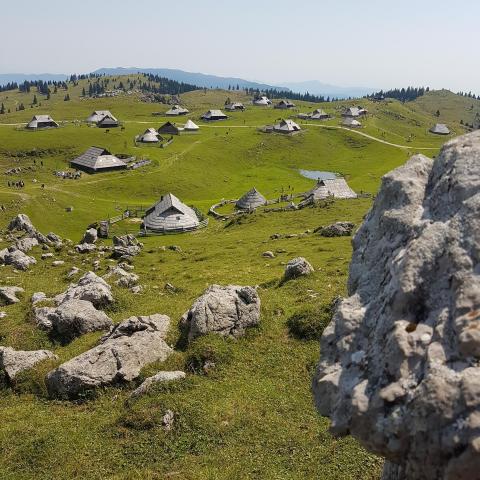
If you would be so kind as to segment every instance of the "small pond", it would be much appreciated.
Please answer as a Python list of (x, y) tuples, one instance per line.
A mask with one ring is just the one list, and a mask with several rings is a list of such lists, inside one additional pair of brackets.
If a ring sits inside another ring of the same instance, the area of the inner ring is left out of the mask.
[(303, 176), (310, 179), (316, 180), (320, 179), (321, 180), (333, 179), (338, 178), (336, 174), (332, 172), (325, 171), (305, 170), (301, 169), (300, 168), (299, 173)]

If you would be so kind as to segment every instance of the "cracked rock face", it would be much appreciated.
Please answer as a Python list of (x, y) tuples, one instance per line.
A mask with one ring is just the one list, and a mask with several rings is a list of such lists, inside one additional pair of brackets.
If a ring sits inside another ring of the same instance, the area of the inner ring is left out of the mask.
[(157, 314), (149, 316), (132, 317), (123, 321), (111, 329), (109, 333), (102, 338), (99, 345), (61, 365), (56, 369), (48, 373), (46, 380), (47, 387), (50, 395), (56, 397), (74, 399), (89, 391), (99, 387), (122, 383), (131, 381), (138, 377), (142, 368), (147, 364), (157, 361), (164, 361), (173, 351), (165, 341), (170, 321), (168, 316)]
[(96, 308), (100, 308), (113, 302), (113, 297), (110, 286), (101, 278), (91, 271), (86, 273), (79, 279), (77, 283), (71, 284), (66, 291), (58, 295), (54, 299), (57, 305), (69, 300), (76, 299), (90, 301)]
[(255, 289), (249, 286), (239, 286), (231, 285), (227, 286), (211, 285), (202, 296), (197, 299), (188, 312), (184, 314), (181, 320), (181, 324), (188, 332), (188, 339), (191, 340), (199, 336), (211, 333), (237, 338), (243, 336), (247, 328), (257, 325), (260, 320), (260, 299)]
[(414, 156), (403, 166), (386, 175), (372, 209), (354, 238), (348, 286), (349, 296), (339, 303), (332, 321), (325, 331), (321, 341), (321, 357), (313, 383), (316, 405), (321, 414), (331, 416), (333, 433), (343, 435), (351, 433), (367, 448), (386, 457), (384, 479), (441, 479), (450, 480), (479, 478), (480, 460), (480, 188), (480, 131), (449, 141), (434, 162), (421, 155)]
[(0, 371), (4, 371), (9, 380), (14, 380), (19, 373), (32, 368), (37, 364), (48, 359), (57, 359), (57, 356), (48, 350), (26, 351), (17, 351), (12, 348), (0, 346)]

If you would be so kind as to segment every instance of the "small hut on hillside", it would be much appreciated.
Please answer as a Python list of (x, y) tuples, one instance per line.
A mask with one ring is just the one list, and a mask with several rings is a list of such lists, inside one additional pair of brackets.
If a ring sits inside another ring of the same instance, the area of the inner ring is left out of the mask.
[(437, 123), (429, 130), (431, 133), (439, 135), (446, 135), (450, 134), (450, 131), (447, 125), (443, 124)]
[(181, 202), (177, 197), (170, 193), (160, 197), (160, 200), (147, 210), (143, 219), (143, 228), (148, 231), (159, 233), (165, 233), (189, 231), (194, 230), (199, 227), (200, 222), (197, 215), (194, 210)]
[(273, 126), (273, 131), (277, 133), (288, 134), (292, 134), (301, 131), (301, 129), (299, 125), (292, 120), (288, 119), (286, 120), (282, 119), (279, 123)]
[(179, 135), (180, 133), (180, 129), (173, 123), (169, 121), (158, 128), (158, 132), (159, 134), (172, 135)]
[(359, 121), (351, 117), (347, 117), (343, 120), (342, 124), (343, 126), (351, 128), (360, 128), (362, 125)]
[(122, 160), (113, 155), (106, 149), (99, 147), (90, 147), (86, 152), (70, 162), (70, 166), (79, 170), (82, 170), (88, 173), (96, 173), (127, 168), (127, 164)]
[(221, 110), (215, 109), (214, 110), (210, 110), (203, 114), (201, 118), (207, 121), (211, 121), (224, 120), (228, 118)]
[(100, 128), (116, 128), (120, 125), (117, 119), (108, 115), (104, 117), (96, 124)]
[(27, 124), (26, 128), (34, 130), (38, 129), (51, 128), (55, 128), (59, 127), (58, 123), (54, 121), (50, 115), (34, 115), (31, 121)]
[(325, 112), (324, 110), (320, 109), (315, 109), (310, 116), (310, 119), (313, 120), (325, 120), (330, 118), (330, 115)]
[(138, 141), (144, 143), (158, 143), (162, 138), (154, 128), (148, 128), (142, 135), (138, 137)]
[(103, 118), (108, 117), (116, 121), (118, 121), (118, 120), (110, 111), (106, 110), (98, 110), (100, 111), (95, 111), (86, 119), (87, 123), (91, 123), (98, 124)]
[(290, 109), (295, 107), (295, 104), (291, 102), (288, 100), (281, 100), (273, 107), (276, 109)]
[(266, 204), (267, 202), (266, 198), (254, 187), (249, 191), (242, 196), (236, 203), (236, 208), (243, 210), (253, 210), (257, 208)]
[(365, 115), (369, 112), (367, 110), (359, 106), (355, 107), (350, 107), (345, 110), (342, 114), (343, 117), (350, 118), (354, 118)]
[(314, 188), (304, 194), (305, 200), (314, 201), (324, 199), (330, 197), (345, 199), (357, 198), (357, 194), (350, 188), (344, 178), (337, 178), (333, 179), (325, 179), (319, 180)]
[(195, 132), (199, 130), (199, 126), (194, 123), (190, 118), (185, 124), (183, 129), (184, 129), (185, 132)]
[(173, 105), (165, 114), (165, 115), (170, 116), (176, 116), (185, 115), (189, 113), (189, 110), (179, 105)]
[(272, 104), (271, 100), (267, 97), (265, 96), (256, 96), (258, 97), (254, 97), (253, 102), (252, 100), (253, 105), (260, 106), (268, 106)]
[(225, 104), (224, 108), (229, 111), (244, 111), (245, 109), (243, 103), (239, 102), (233, 102)]

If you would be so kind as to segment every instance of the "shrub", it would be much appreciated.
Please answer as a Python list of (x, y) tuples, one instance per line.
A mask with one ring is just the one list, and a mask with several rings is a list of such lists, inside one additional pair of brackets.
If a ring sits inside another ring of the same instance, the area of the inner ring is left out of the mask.
[(330, 321), (332, 314), (332, 302), (327, 302), (317, 306), (312, 306), (306, 307), (298, 311), (287, 320), (287, 325), (292, 336), (300, 340), (319, 340), (324, 330)]

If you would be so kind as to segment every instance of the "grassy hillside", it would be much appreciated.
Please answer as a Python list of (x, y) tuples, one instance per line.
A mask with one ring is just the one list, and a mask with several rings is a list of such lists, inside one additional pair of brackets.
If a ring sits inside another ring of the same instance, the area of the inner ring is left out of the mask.
[[(135, 314), (167, 313), (173, 320), (169, 338), (173, 345), (179, 340), (178, 320), (210, 283), (258, 285), (262, 304), (262, 324), (237, 343), (207, 337), (177, 351), (165, 364), (147, 366), (142, 378), (164, 369), (186, 369), (192, 358), (208, 351), (216, 355), (216, 369), (206, 376), (188, 370), (186, 382), (155, 388), (137, 403), (125, 403), (133, 386), (104, 389), (96, 398), (78, 404), (48, 400), (43, 379), (46, 371), (95, 345), (100, 334), (85, 335), (65, 347), (51, 342), (31, 321), (29, 298), (33, 292), (60, 293), (68, 284), (65, 274), (73, 264), (87, 271), (97, 257), (102, 264), (98, 273), (103, 275), (111, 261), (99, 255), (69, 255), (66, 249), (54, 254), (66, 264), (60, 268), (40, 259), (41, 249), (33, 252), (39, 263), (24, 274), (2, 266), (1, 284), (22, 286), (26, 292), (22, 303), (4, 308), (8, 314), (0, 323), (1, 344), (21, 349), (48, 348), (56, 352), (60, 360), (39, 366), (12, 385), (0, 389), (1, 425), (0, 477), (7, 479), (137, 479), (377, 479), (383, 461), (367, 453), (353, 438), (335, 439), (328, 432), (328, 421), (318, 416), (311, 401), (310, 383), (319, 353), (318, 340), (297, 338), (289, 329), (289, 319), (296, 314), (317, 326), (328, 321), (328, 307), (335, 296), (344, 294), (351, 250), (350, 238), (322, 238), (310, 232), (315, 228), (342, 219), (360, 224), (371, 203), (371, 197), (348, 201), (338, 201), (299, 211), (251, 214), (229, 223), (210, 220), (208, 228), (189, 234), (145, 238), (145, 250), (135, 259), (135, 270), (146, 290), (139, 296), (115, 287), (116, 304), (107, 312), (116, 322)], [(348, 102), (313, 104), (297, 102), (297, 112), (323, 108), (337, 117), (322, 124), (306, 125), (303, 133), (292, 137), (262, 134), (255, 129), (288, 113), (249, 105), (244, 113), (233, 113), (228, 121), (209, 126), (197, 119), (207, 108), (221, 108), (226, 98), (249, 102), (242, 92), (196, 91), (180, 96), (201, 128), (199, 134), (178, 136), (168, 148), (134, 146), (133, 137), (150, 126), (159, 127), (166, 119), (151, 114), (169, 109), (166, 105), (143, 103), (136, 94), (100, 99), (80, 98), (85, 82), (69, 87), (70, 102), (63, 101), (66, 92), (60, 91), (48, 100), (38, 97), (41, 106), (29, 107), (33, 93), (2, 92), (0, 99), (12, 113), (0, 116), (0, 205), (0, 228), (19, 212), (27, 213), (42, 232), (52, 231), (78, 242), (88, 223), (120, 213), (127, 205), (149, 205), (169, 191), (206, 212), (211, 204), (223, 198), (236, 198), (254, 185), (268, 198), (277, 198), (283, 189), (299, 193), (311, 188), (314, 182), (299, 175), (298, 169), (323, 170), (342, 173), (356, 191), (376, 193), (382, 174), (404, 162), (417, 150), (433, 156), (444, 140), (426, 132), (435, 119), (418, 101), (411, 104), (361, 102), (370, 112), (360, 133), (339, 128), (339, 113)], [(78, 180), (62, 180), (51, 173), (68, 168), (68, 161), (92, 145), (104, 146), (114, 152), (152, 159), (150, 166), (136, 170), (84, 176)], [(296, 256), (305, 256), (317, 270), (311, 277), (280, 284), (285, 262)], [(104, 130), (71, 121), (86, 118), (94, 109), (109, 109), (124, 123), (125, 129)], [(29, 120), (34, 113), (48, 113), (63, 124), (56, 130), (29, 132), (16, 125)], [(160, 420), (168, 408), (176, 413), (175, 429), (165, 433)], [(121, 222), (112, 229), (117, 233), (136, 230), (136, 224)], [(275, 233), (302, 235), (278, 240), (269, 239)], [(8, 181), (24, 180), (24, 189), (8, 187)], [(11, 167), (21, 167), (19, 175), (2, 175)], [(277, 252), (274, 260), (261, 257), (265, 250)], [(163, 249), (171, 244), (181, 246), (181, 253)], [(177, 288), (176, 294), (164, 289), (167, 281)], [(27, 108), (23, 111), (13, 111), (21, 101)], [(454, 131), (461, 134), (461, 126), (455, 123)], [(8, 245), (2, 236), (0, 249)]]

